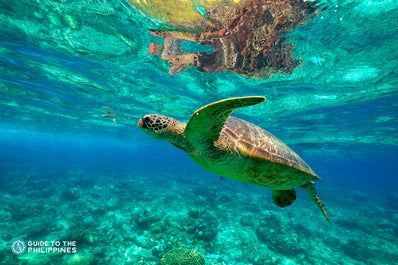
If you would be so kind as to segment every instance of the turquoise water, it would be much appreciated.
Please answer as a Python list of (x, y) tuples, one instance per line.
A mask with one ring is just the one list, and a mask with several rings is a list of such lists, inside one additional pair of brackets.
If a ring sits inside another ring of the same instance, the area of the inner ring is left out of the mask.
[[(122, 0), (11, 1), (0, 0), (0, 151), (0, 264), (160, 264), (161, 259), (169, 250), (182, 247), (199, 251), (209, 265), (314, 264), (393, 264), (398, 260), (398, 139), (397, 134), (398, 122), (398, 2), (390, 0), (369, 0), (323, 1), (324, 11), (307, 23), (290, 33), (288, 41), (295, 44), (293, 55), (303, 61), (290, 75), (280, 74), (267, 79), (246, 78), (231, 72), (203, 73), (192, 67), (175, 76), (169, 76), (169, 63), (148, 54), (147, 47), (154, 39), (147, 30), (162, 27), (161, 23), (147, 17)], [(148, 113), (162, 113), (186, 122), (193, 111), (208, 103), (225, 98), (246, 95), (262, 95), (267, 97), (266, 103), (237, 110), (234, 115), (267, 129), (295, 150), (322, 178), (317, 184), (318, 191), (328, 210), (332, 224), (327, 223), (303, 190), (297, 190), (297, 202), (283, 210), (273, 205), (270, 190), (220, 178), (199, 168), (181, 151), (168, 144), (149, 137), (136, 127), (137, 119)], [(76, 253), (27, 253), (17, 256), (9, 248), (18, 239), (25, 241), (77, 241)]]

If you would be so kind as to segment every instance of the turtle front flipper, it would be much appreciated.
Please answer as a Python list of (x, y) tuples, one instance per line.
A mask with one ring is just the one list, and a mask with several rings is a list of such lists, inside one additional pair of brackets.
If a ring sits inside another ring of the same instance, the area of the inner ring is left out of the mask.
[(283, 208), (284, 207), (291, 205), (296, 199), (296, 193), (294, 189), (290, 189), (292, 190), (272, 190), (272, 198), (274, 203), (278, 206)]
[(258, 104), (265, 101), (265, 97), (261, 96), (250, 96), (246, 97), (241, 97), (231, 98), (211, 103), (195, 111), (188, 122), (185, 131), (185, 137), (191, 144), (193, 146), (200, 151), (206, 151), (214, 148), (214, 142), (218, 140), (223, 126), (229, 115), (237, 108)]
[(329, 224), (330, 223), (331, 223), (330, 219), (325, 207), (316, 190), (314, 182), (311, 181), (301, 186), (302, 187), (306, 190), (307, 193), (315, 204), (319, 207), (325, 217)]

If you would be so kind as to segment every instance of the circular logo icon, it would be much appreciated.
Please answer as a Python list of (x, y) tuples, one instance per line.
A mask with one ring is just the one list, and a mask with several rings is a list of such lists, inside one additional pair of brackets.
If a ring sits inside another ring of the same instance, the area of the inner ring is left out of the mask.
[(25, 253), (27, 247), (25, 242), (21, 240), (16, 240), (12, 243), (11, 248), (12, 252), (15, 254), (20, 255), (24, 253)]

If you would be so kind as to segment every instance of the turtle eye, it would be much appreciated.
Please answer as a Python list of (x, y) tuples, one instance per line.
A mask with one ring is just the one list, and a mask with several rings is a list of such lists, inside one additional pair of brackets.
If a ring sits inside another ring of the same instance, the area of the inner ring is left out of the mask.
[(143, 120), (145, 123), (149, 123), (151, 119), (150, 118), (149, 116), (145, 116), (143, 119)]

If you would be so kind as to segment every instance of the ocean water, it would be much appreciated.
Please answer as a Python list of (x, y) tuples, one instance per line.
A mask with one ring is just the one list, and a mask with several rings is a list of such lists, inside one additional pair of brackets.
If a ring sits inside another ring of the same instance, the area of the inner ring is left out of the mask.
[[(154, 40), (147, 30), (162, 27), (163, 23), (145, 15), (124, 0), (0, 1), (0, 264), (127, 264), (166, 265), (168, 256), (180, 254), (181, 264), (187, 265), (189, 257), (202, 256), (206, 265), (319, 264), (396, 264), (398, 256), (398, 2), (391, 0), (344, 0), (323, 1), (320, 14), (290, 33), (287, 42), (294, 43), (293, 55), (303, 61), (291, 74), (281, 74), (261, 79), (247, 78), (231, 72), (205, 73), (191, 67), (176, 76), (168, 75), (169, 63), (147, 53), (148, 44)], [(315, 185), (330, 215), (330, 225), (303, 190), (297, 189), (297, 200), (289, 207), (279, 208), (272, 203), (271, 190), (222, 178), (200, 168), (181, 151), (168, 143), (151, 138), (136, 127), (138, 119), (148, 113), (160, 113), (187, 122), (192, 112), (204, 105), (220, 99), (249, 95), (267, 96), (266, 103), (236, 110), (233, 114), (267, 129), (295, 150), (322, 178)], [(190, 256), (182, 248), (196, 254)], [(196, 264), (204, 264), (198, 257)]]

